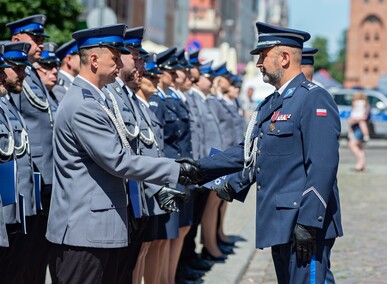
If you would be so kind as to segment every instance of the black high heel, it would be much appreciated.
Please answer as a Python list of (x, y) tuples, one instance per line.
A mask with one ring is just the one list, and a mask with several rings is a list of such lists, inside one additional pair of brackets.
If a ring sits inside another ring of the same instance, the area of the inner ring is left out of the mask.
[(218, 257), (212, 256), (204, 246), (202, 249), (201, 258), (206, 260), (220, 263), (224, 263), (227, 258), (225, 255), (222, 255)]

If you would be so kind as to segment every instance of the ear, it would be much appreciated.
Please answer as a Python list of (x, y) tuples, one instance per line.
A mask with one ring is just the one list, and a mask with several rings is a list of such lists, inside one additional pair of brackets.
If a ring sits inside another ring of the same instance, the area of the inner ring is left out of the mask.
[(89, 59), (90, 65), (95, 68), (98, 68), (99, 60), (99, 55), (96, 53), (94, 52), (90, 54)]
[(19, 34), (15, 34), (17, 35), (13, 35), (11, 39), (13, 43), (14, 42), (20, 42), (21, 40)]
[(280, 63), (282, 67), (284, 67), (288, 65), (289, 65), (290, 61), (290, 51), (289, 51), (285, 49), (285, 50), (282, 51), (280, 55)]

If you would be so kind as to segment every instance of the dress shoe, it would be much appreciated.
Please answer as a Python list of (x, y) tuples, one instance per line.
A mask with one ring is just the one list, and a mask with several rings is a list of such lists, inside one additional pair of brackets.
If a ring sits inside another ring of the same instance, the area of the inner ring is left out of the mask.
[(192, 269), (192, 268), (187, 267), (183, 269), (182, 273), (182, 277), (186, 280), (195, 280), (199, 279), (205, 274), (204, 272)]
[(213, 264), (210, 262), (198, 257), (195, 257), (190, 261), (189, 266), (191, 268), (202, 271), (206, 271), (210, 270)]
[(218, 263), (224, 263), (227, 258), (225, 255), (222, 255), (218, 257), (211, 255), (205, 247), (204, 248), (203, 246), (201, 255), (202, 259)]
[(228, 238), (228, 241), (224, 241), (218, 236), (217, 235), (217, 240), (218, 244), (226, 246), (235, 246), (236, 241), (234, 241), (230, 238)]
[(221, 245), (219, 244), (218, 246), (220, 250), (222, 253), (223, 254), (227, 255), (232, 254), (234, 254), (233, 248), (230, 246)]

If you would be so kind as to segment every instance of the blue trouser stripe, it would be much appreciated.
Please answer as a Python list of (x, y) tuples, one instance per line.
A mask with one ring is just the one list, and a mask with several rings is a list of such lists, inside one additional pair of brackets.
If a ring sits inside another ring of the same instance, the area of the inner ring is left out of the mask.
[(310, 284), (316, 284), (316, 262), (314, 254), (311, 259), (310, 266)]

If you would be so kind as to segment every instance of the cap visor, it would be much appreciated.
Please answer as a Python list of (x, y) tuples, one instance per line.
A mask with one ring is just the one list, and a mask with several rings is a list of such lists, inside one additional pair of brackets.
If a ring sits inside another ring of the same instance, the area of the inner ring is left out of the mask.
[(32, 66), (32, 65), (29, 61), (25, 60), (20, 61), (14, 60), (8, 60), (6, 61), (14, 65), (20, 66), (24, 65), (28, 66)]
[(131, 53), (128, 49), (123, 46), (117, 46), (109, 45), (105, 45), (111, 48), (117, 49), (118, 50), (123, 54), (129, 54)]
[(36, 36), (41, 36), (47, 38), (51, 37), (50, 36), (44, 33), (40, 32), (27, 31), (24, 33), (26, 33)]

